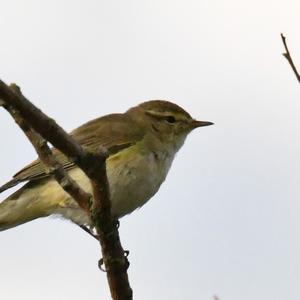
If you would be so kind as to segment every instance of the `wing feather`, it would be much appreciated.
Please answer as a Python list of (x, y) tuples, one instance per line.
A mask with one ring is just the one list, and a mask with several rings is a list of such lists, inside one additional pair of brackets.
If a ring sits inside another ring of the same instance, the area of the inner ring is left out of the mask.
[[(113, 154), (132, 145), (141, 140), (144, 134), (142, 130), (136, 126), (136, 124), (125, 114), (112, 114), (91, 121), (81, 126), (70, 133), (73, 138), (81, 145), (90, 151), (97, 151), (101, 146), (108, 150), (109, 154)], [(23, 181), (33, 181), (48, 177), (50, 175), (46, 173), (42, 163), (39, 159), (37, 159), (14, 175), (12, 180), (0, 187), (0, 193), (5, 190)], [(65, 169), (71, 169), (76, 165), (57, 149), (53, 148), (53, 153), (58, 161), (62, 164)]]

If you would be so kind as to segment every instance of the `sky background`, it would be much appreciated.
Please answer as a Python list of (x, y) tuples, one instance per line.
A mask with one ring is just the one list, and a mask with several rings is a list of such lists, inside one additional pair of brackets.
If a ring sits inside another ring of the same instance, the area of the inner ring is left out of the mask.
[[(300, 299), (300, 98), (300, 89), (292, 70), (281, 54), (283, 50), (280, 33), (285, 34), (294, 59), (300, 69), (300, 2), (296, 0), (276, 1), (272, 0), (258, 1), (138, 0), (116, 1), (0, 0), (1, 17), (0, 62), (0, 78), (8, 83), (15, 82), (21, 86), (23, 93), (67, 130), (71, 130), (88, 120), (112, 112), (123, 112), (132, 106), (149, 99), (166, 99), (176, 102), (197, 118), (215, 122), (215, 126), (201, 128), (191, 134), (176, 158), (166, 181), (154, 198), (140, 210), (121, 220), (120, 234), (124, 248), (131, 250), (129, 275), (135, 298), (141, 300), (190, 299), (211, 300), (216, 293), (222, 300), (291, 300)], [(53, 219), (41, 219), (0, 233), (0, 300), (47, 300), (110, 299), (106, 278), (97, 268), (100, 252), (97, 242), (70, 222)], [(0, 182), (4, 183), (17, 171), (36, 157), (34, 150), (7, 113), (0, 109), (0, 135), (1, 139)]]

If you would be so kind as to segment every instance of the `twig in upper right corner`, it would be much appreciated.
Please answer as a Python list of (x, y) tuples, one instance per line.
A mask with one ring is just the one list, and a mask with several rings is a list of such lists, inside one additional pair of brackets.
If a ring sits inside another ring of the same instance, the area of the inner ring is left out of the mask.
[(281, 32), (281, 38), (284, 45), (285, 49), (286, 52), (281, 54), (283, 54), (283, 55), (288, 61), (293, 71), (296, 76), (299, 83), (300, 83), (300, 76), (294, 63), (290, 54), (289, 50), (287, 46), (286, 39), (286, 38)]

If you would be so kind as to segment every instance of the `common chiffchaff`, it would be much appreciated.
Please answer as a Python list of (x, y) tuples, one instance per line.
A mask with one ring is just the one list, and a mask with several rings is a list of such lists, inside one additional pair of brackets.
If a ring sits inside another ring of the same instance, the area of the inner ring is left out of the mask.
[[(122, 114), (111, 114), (91, 121), (74, 130), (71, 134), (76, 141), (91, 151), (95, 151), (101, 146), (107, 149), (110, 155), (107, 160), (107, 173), (110, 190), (113, 217), (119, 218), (131, 212), (145, 204), (158, 190), (160, 186), (165, 179), (176, 153), (180, 149), (189, 133), (196, 128), (213, 124), (205, 121), (196, 121), (187, 112), (177, 105), (167, 101), (155, 100), (142, 103)], [(28, 181), (25, 185), (10, 196), (0, 204), (0, 231), (10, 228), (37, 218), (57, 214), (69, 219), (78, 224), (90, 225), (90, 220), (86, 212), (80, 208), (77, 204), (60, 186), (50, 175), (46, 174), (40, 161), (36, 160), (16, 174), (11, 181), (0, 188), (1, 192), (21, 182)], [(77, 166), (66, 158), (63, 154), (54, 149), (54, 153), (73, 179), (75, 179), (84, 190), (91, 193), (91, 186), (89, 180)]]

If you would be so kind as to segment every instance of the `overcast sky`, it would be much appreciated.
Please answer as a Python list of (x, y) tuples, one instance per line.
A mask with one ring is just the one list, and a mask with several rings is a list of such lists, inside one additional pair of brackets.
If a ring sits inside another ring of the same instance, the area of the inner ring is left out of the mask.
[[(209, 300), (216, 294), (223, 300), (291, 300), (300, 299), (300, 94), (299, 84), (282, 54), (281, 31), (286, 35), (294, 58), (300, 69), (300, 0), (266, 1), (132, 0), (123, 1), (27, 0), (1, 0), (0, 77), (4, 81), (18, 83), (25, 95), (66, 129), (71, 130), (87, 120), (112, 112), (123, 112), (131, 106), (148, 99), (166, 99), (176, 102), (197, 118), (215, 122), (215, 126), (201, 128), (191, 134), (177, 156), (166, 181), (153, 199), (138, 211), (122, 219), (120, 231), (124, 248), (130, 250), (130, 279), (136, 300), (192, 299)], [(40, 219), (0, 234), (0, 300), (53, 300), (110, 299), (105, 276), (97, 267), (100, 251), (97, 242), (69, 222), (56, 219)], [(0, 182), (4, 183), (17, 171), (37, 156), (32, 147), (5, 111), (0, 110), (1, 157)], [(1, 200), (9, 194), (1, 194)]]

